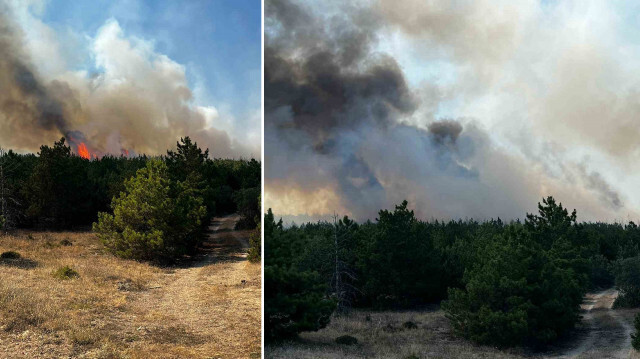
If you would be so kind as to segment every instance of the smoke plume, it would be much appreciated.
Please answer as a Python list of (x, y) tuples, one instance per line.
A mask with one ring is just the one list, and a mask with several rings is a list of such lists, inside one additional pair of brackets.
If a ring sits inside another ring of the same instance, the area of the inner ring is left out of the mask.
[[(93, 73), (63, 69), (52, 70), (47, 64), (56, 60), (35, 57), (23, 30), (15, 20), (16, 7), (1, 2), (0, 7), (0, 98), (0, 146), (25, 151), (35, 151), (43, 144), (50, 144), (64, 136), (75, 152), (86, 157), (101, 156), (105, 154), (130, 155), (137, 153), (160, 154), (173, 147), (180, 137), (191, 136), (201, 147), (208, 147), (214, 157), (259, 156), (259, 144), (240, 143), (226, 132), (215, 128), (218, 114), (215, 108), (197, 106), (187, 81), (184, 67), (161, 54), (156, 53), (148, 43), (141, 39), (126, 37), (118, 22), (112, 19), (105, 23), (91, 41), (89, 49), (97, 71)], [(46, 25), (38, 23), (45, 30)]]
[[(499, 65), (507, 62), (519, 41), (528, 35), (517, 21), (530, 22), (532, 4), (486, 18), (484, 8), (495, 8), (488, 4), (466, 3), (458, 9), (441, 1), (430, 2), (410, 1), (320, 5), (279, 0), (265, 2), (265, 197), (267, 206), (289, 219), (322, 218), (335, 212), (353, 216), (361, 220), (375, 218), (377, 211), (407, 199), (422, 218), (498, 217), (511, 219), (532, 211), (543, 196), (552, 195), (571, 208), (577, 208), (582, 219), (609, 220), (636, 213), (624, 203), (626, 198), (584, 157), (577, 157), (552, 136), (539, 136), (541, 128), (526, 121), (540, 113), (510, 112), (511, 122), (499, 125), (485, 112), (466, 105), (455, 115), (437, 115), (444, 108), (450, 109), (453, 101), (482, 97), (499, 79)], [(400, 37), (416, 49), (417, 56), (427, 60), (443, 57), (460, 69), (453, 80), (412, 83), (398, 59), (406, 59), (407, 53), (389, 52), (389, 42)]]

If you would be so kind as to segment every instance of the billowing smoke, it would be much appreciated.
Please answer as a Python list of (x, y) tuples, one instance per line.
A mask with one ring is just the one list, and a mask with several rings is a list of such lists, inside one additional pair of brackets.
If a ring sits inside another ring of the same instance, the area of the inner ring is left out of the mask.
[(74, 109), (68, 107), (64, 100), (65, 96), (70, 100), (69, 106), (73, 107), (75, 98), (66, 84), (56, 81), (44, 85), (34, 70), (21, 46), (22, 38), (9, 19), (6, 5), (0, 5), (0, 68), (0, 117), (2, 125), (2, 142), (8, 141), (14, 137), (18, 143), (32, 143), (38, 136), (34, 136), (34, 131), (54, 135), (65, 134), (68, 130), (66, 119)]
[(442, 144), (448, 142), (455, 143), (458, 137), (463, 129), (462, 125), (458, 122), (454, 120), (445, 120), (441, 121), (433, 122), (428, 125), (429, 130), (433, 136), (436, 142)]
[[(110, 20), (104, 24), (90, 42), (90, 54), (95, 63), (96, 73), (56, 68), (48, 63), (55, 63), (55, 58), (34, 57), (25, 31), (15, 19), (18, 6), (0, 2), (0, 120), (0, 146), (25, 151), (35, 151), (43, 144), (51, 144), (62, 137), (66, 138), (75, 152), (85, 157), (101, 156), (105, 154), (132, 155), (137, 153), (160, 154), (173, 147), (180, 137), (191, 136), (201, 147), (208, 147), (214, 157), (260, 156), (259, 143), (240, 143), (223, 130), (215, 128), (219, 116), (216, 108), (197, 106), (185, 75), (185, 68), (164, 55), (154, 52), (153, 47), (142, 39), (127, 38), (116, 20)], [(39, 21), (40, 28), (52, 31)], [(55, 37), (47, 40), (55, 41)]]
[[(333, 213), (348, 214), (361, 220), (374, 218), (378, 210), (407, 199), (422, 218), (498, 217), (511, 219), (535, 210), (536, 204), (543, 196), (552, 195), (568, 206), (577, 208), (582, 218), (610, 220), (633, 214), (624, 204), (624, 197), (583, 159), (572, 160), (556, 142), (534, 141), (524, 135), (520, 149), (495, 139), (498, 132), (481, 122), (483, 113), (454, 116), (437, 116), (434, 110), (453, 97), (451, 89), (434, 83), (410, 84), (399, 62), (384, 44), (394, 36), (394, 19), (402, 17), (395, 10), (404, 8), (405, 1), (397, 8), (384, 1), (374, 7), (368, 4), (323, 6), (280, 0), (270, 0), (265, 3), (265, 196), (267, 207), (272, 207), (276, 213), (295, 220), (322, 218)], [(451, 13), (452, 21), (437, 15), (448, 10), (440, 9), (430, 16), (410, 20), (400, 31), (419, 37), (423, 30), (418, 22), (433, 22), (426, 29), (430, 42), (460, 42), (467, 32), (478, 44), (453, 45), (453, 58), (459, 60), (467, 55), (483, 59), (474, 63), (484, 69), (492, 62), (501, 61), (519, 34), (508, 20), (497, 26), (486, 26), (489, 33), (495, 35), (500, 47), (490, 51), (484, 45), (491, 46), (486, 33), (472, 33), (472, 21), (479, 14)], [(477, 86), (456, 87), (461, 97), (478, 90)], [(485, 82), (493, 74), (479, 70)], [(436, 4), (419, 2), (416, 6), (430, 8)], [(511, 113), (525, 120), (530, 114)]]

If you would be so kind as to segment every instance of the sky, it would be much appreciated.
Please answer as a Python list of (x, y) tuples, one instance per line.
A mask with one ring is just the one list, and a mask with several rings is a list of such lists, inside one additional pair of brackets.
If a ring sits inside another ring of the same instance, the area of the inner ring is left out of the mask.
[(552, 195), (566, 206), (577, 210), (579, 220), (625, 221), (640, 219), (640, 157), (640, 71), (639, 5), (621, 1), (449, 1), (387, 0), (359, 1), (351, 3), (269, 0), (265, 1), (265, 204), (286, 221), (325, 219), (334, 213), (346, 214), (360, 220), (375, 219), (378, 209), (389, 209), (406, 198), (419, 217), (426, 219), (487, 218), (516, 219), (534, 211), (543, 197)]
[[(128, 135), (124, 123), (118, 128), (120, 140), (137, 152), (163, 152), (162, 147), (174, 142), (178, 132), (202, 132), (196, 136), (203, 142), (229, 142), (225, 146), (209, 143), (200, 144), (218, 149), (221, 156), (260, 156), (261, 128), (260, 108), (261, 103), (261, 3), (257, 0), (227, 1), (161, 1), (141, 0), (111, 1), (31, 0), (25, 1), (3, 0), (1, 9), (11, 25), (12, 37), (21, 49), (21, 61), (27, 62), (45, 88), (53, 81), (64, 81), (75, 90), (91, 81), (90, 87), (96, 87), (95, 78), (125, 82), (138, 89), (146, 79), (135, 78), (146, 70), (132, 66), (136, 58), (144, 58), (148, 77), (159, 76), (157, 81), (145, 90), (156, 91), (159, 84), (185, 86), (189, 94), (182, 99), (187, 102), (185, 111), (192, 110), (195, 121), (205, 121), (203, 126), (181, 123), (177, 131), (163, 131), (167, 139), (156, 144), (142, 144), (136, 136)], [(91, 119), (78, 120), (74, 118), (66, 121), (74, 126), (68, 130), (80, 130), (94, 139), (96, 153), (118, 152), (106, 143), (115, 141), (102, 139), (94, 133), (109, 126), (89, 125)], [(99, 119), (104, 110), (91, 107), (97, 100), (96, 91), (78, 99), (87, 115), (97, 113), (94, 122), (109, 121)], [(128, 108), (117, 115), (131, 121), (141, 121), (122, 112), (131, 113), (132, 104)], [(172, 68), (176, 73), (161, 73), (159, 62)], [(160, 109), (153, 114), (164, 117), (169, 109)], [(152, 103), (165, 95), (157, 95), (147, 106), (164, 105)], [(216, 131), (215, 135), (203, 134), (208, 127)], [(137, 129), (132, 126), (127, 131), (145, 130), (142, 125)], [(42, 139), (49, 141), (55, 134), (45, 135)], [(167, 120), (157, 118), (149, 121), (163, 122)], [(116, 41), (124, 42), (117, 49)], [(112, 93), (99, 95), (103, 99)], [(29, 144), (26, 149), (31, 149), (35, 145)]]

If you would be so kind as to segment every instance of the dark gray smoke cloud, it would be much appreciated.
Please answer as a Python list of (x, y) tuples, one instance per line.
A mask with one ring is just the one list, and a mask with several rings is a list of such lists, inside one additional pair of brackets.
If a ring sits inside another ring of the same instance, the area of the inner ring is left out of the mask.
[[(34, 131), (57, 135), (66, 133), (68, 128), (66, 119), (68, 108), (75, 105), (71, 91), (65, 83), (55, 81), (46, 86), (28, 61), (28, 56), (23, 52), (22, 41), (22, 35), (8, 16), (8, 9), (5, 4), (0, 4), (0, 90), (0, 115), (3, 134), (9, 134), (29, 143), (39, 136), (34, 136)], [(70, 102), (65, 103), (65, 99)]]
[(371, 23), (358, 20), (367, 17), (351, 8), (345, 18), (334, 18), (331, 23), (314, 25), (314, 21), (296, 5), (283, 1), (268, 1), (265, 10), (271, 25), (281, 31), (274, 35), (267, 34), (267, 44), (265, 51), (265, 111), (271, 115), (286, 106), (291, 113), (291, 122), (281, 125), (290, 126), (306, 133), (320, 152), (330, 152), (335, 143), (335, 136), (347, 131), (358, 129), (364, 124), (383, 128), (392, 124), (399, 113), (412, 113), (416, 107), (401, 70), (393, 58), (383, 55), (370, 56), (370, 45), (374, 33)]
[(462, 125), (458, 122), (454, 120), (443, 120), (441, 121), (434, 122), (428, 125), (428, 129), (433, 135), (436, 141), (441, 144), (449, 142), (450, 143), (455, 143), (458, 137), (463, 129)]
[(318, 218), (334, 212), (349, 214), (359, 219), (374, 218), (378, 210), (408, 199), (420, 216), (428, 218), (492, 217), (513, 218), (534, 210), (541, 196), (554, 195), (570, 206), (586, 210), (591, 217), (605, 216), (623, 206), (621, 197), (597, 174), (586, 175), (579, 165), (566, 164), (558, 175), (554, 175), (522, 154), (506, 152), (493, 142), (488, 133), (472, 119), (416, 119), (423, 104), (433, 107), (434, 98), (422, 98), (423, 94), (411, 90), (401, 68), (393, 57), (378, 51), (376, 45), (381, 22), (377, 14), (369, 9), (350, 5), (341, 6), (334, 12), (327, 13), (313, 9), (310, 5), (281, 0), (270, 0), (265, 3), (265, 203), (278, 214), (295, 218)]

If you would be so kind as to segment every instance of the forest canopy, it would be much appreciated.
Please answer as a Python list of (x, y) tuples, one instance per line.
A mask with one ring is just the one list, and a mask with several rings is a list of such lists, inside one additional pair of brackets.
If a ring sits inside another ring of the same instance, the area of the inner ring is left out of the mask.
[[(207, 150), (203, 151), (188, 136), (178, 142), (176, 148), (168, 151), (166, 155), (151, 157), (144, 155), (130, 157), (107, 155), (100, 158), (87, 159), (73, 153), (65, 138), (55, 142), (53, 146), (43, 145), (37, 154), (19, 154), (11, 150), (0, 152), (0, 214), (5, 228), (64, 229), (88, 227), (97, 220), (99, 212), (112, 213), (111, 201), (126, 190), (126, 181), (136, 175), (137, 171), (146, 167), (149, 161), (158, 160), (167, 168), (166, 173), (170, 182), (189, 187), (194, 195), (201, 198), (206, 211), (201, 223), (207, 224), (213, 216), (237, 212), (246, 213), (249, 217), (242, 219), (246, 228), (256, 227), (255, 213), (259, 213), (258, 199), (261, 177), (261, 163), (254, 159), (232, 159), (210, 158)], [(247, 199), (254, 194), (253, 200)]]
[(640, 275), (640, 232), (635, 223), (578, 223), (576, 210), (570, 212), (550, 196), (538, 203), (538, 213), (527, 214), (524, 221), (517, 220), (508, 223), (495, 219), (480, 222), (475, 220), (423, 221), (418, 219), (405, 201), (391, 210), (381, 210), (375, 220), (358, 224), (348, 218), (284, 227), (269, 210), (264, 219), (265, 237), (265, 320), (267, 339), (272, 341), (295, 336), (301, 331), (318, 330), (327, 325), (332, 315), (352, 308), (395, 309), (418, 308), (429, 303), (440, 303), (455, 332), (475, 342), (503, 347), (514, 346), (539, 346), (552, 342), (574, 327), (579, 318), (580, 303), (587, 290), (608, 287), (618, 283), (621, 288), (620, 305), (639, 306), (638, 286), (631, 285)]

